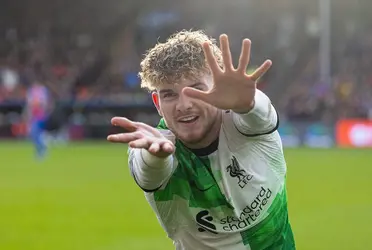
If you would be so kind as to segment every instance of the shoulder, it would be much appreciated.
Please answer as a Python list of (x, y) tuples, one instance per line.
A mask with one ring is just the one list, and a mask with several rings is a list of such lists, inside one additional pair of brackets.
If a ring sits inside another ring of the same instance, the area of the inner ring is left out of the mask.
[(226, 143), (239, 146), (240, 147), (252, 142), (269, 143), (276, 142), (280, 141), (280, 136), (276, 129), (269, 133), (259, 134), (252, 136), (248, 136), (240, 132), (237, 128), (234, 122), (234, 116), (233, 112), (229, 111), (224, 111), (222, 117), (222, 122), (220, 136), (225, 138)]
[(228, 110), (227, 111), (223, 111), (222, 116), (222, 120), (221, 131), (227, 138), (236, 139), (238, 140), (239, 138), (243, 137), (242, 135), (237, 129), (234, 122), (234, 116), (232, 111)]

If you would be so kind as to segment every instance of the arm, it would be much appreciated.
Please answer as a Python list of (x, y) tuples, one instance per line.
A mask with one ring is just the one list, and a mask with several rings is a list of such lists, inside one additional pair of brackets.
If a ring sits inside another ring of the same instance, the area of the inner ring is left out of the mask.
[(129, 148), (129, 165), (131, 173), (138, 186), (145, 192), (153, 192), (159, 189), (165, 182), (169, 178), (173, 171), (173, 157), (174, 156), (170, 155), (164, 158), (157, 157), (151, 154), (145, 149), (135, 149)]
[(123, 128), (128, 132), (110, 135), (106, 138), (113, 143), (127, 143), (129, 147), (129, 166), (133, 177), (137, 183), (144, 191), (149, 192), (155, 191), (161, 187), (173, 172), (173, 154), (175, 151), (175, 147), (172, 141), (168, 140), (160, 131), (146, 124), (132, 121), (123, 117), (116, 117), (111, 120), (112, 125)]
[(233, 113), (233, 118), (234, 124), (237, 130), (242, 134), (248, 136), (255, 136), (272, 133), (278, 128), (279, 124), (279, 118), (276, 111), (267, 95), (266, 95), (261, 91), (257, 89), (254, 98), (254, 105), (252, 109), (248, 112), (243, 114), (237, 113)]

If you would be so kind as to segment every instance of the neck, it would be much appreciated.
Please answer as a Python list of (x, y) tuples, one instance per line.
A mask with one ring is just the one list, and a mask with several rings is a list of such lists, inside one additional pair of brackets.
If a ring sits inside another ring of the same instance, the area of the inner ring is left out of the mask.
[(191, 149), (201, 149), (205, 148), (209, 146), (217, 140), (219, 136), (222, 120), (222, 114), (220, 110), (219, 109), (219, 114), (216, 118), (216, 120), (212, 123), (212, 127), (208, 129), (208, 131), (205, 136), (202, 140), (196, 143), (191, 143), (193, 144), (183, 142), (185, 146)]

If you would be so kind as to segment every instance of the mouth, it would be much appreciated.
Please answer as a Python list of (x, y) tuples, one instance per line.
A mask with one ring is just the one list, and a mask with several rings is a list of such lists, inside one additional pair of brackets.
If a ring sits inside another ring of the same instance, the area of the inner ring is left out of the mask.
[(199, 118), (199, 116), (194, 116), (194, 115), (192, 116), (186, 116), (179, 119), (178, 118), (178, 122), (185, 124), (190, 124), (196, 122)]

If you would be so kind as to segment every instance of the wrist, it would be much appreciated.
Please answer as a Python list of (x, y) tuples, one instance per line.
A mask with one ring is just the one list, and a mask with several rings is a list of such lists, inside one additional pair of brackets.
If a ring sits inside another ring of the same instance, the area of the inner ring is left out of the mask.
[(170, 155), (168, 154), (169, 155), (160, 156), (151, 154), (148, 150), (144, 149), (141, 149), (140, 152), (141, 157), (143, 162), (148, 166), (153, 167), (164, 166), (169, 160), (170, 162)]
[(246, 113), (238, 113), (238, 115), (243, 116), (251, 116), (266, 117), (269, 113), (271, 109), (271, 102), (269, 98), (261, 91), (256, 91), (256, 93), (254, 99), (253, 105), (250, 110), (245, 112)]
[(249, 106), (249, 107), (242, 109), (231, 110), (235, 113), (242, 114), (250, 113), (249, 112), (254, 108), (255, 104), (255, 99), (253, 99), (250, 105)]

